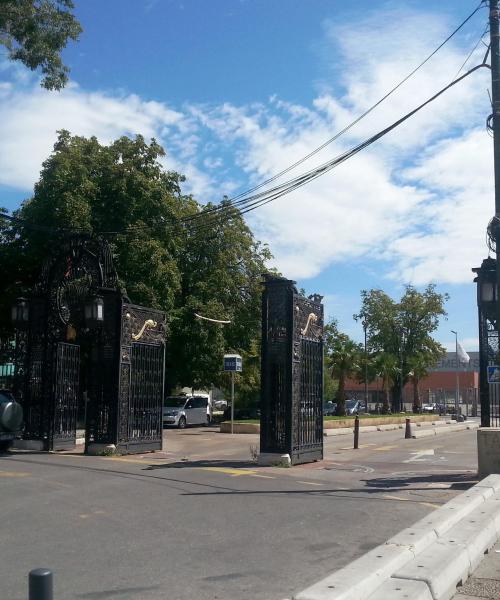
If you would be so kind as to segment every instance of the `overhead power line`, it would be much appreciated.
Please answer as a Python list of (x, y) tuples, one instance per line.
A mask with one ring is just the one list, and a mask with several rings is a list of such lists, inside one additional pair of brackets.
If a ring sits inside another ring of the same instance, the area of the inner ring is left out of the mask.
[[(468, 71), (462, 76), (454, 79), (450, 84), (419, 106), (391, 125), (349, 150), (313, 169), (271, 188), (256, 194), (251, 193), (276, 180), (313, 156), (332, 143), (358, 123), (375, 109), (398, 89), (432, 58), (485, 4), (483, 0), (471, 14), (430, 54), (404, 78), (372, 106), (339, 132), (309, 153), (285, 169), (256, 186), (214, 207), (202, 210), (194, 215), (178, 219), (169, 225), (187, 226), (191, 234), (197, 234), (212, 228), (217, 220), (217, 215), (225, 215), (237, 209), (237, 215), (243, 215), (269, 203), (299, 188), (341, 164), (391, 131), (450, 88), (481, 67), (486, 66), (485, 62)], [(56, 234), (65, 233), (84, 234), (89, 232), (80, 229), (58, 229), (43, 225), (29, 223), (24, 220), (1, 212), (0, 217), (31, 229)], [(137, 234), (151, 229), (157, 226), (166, 227), (166, 223), (152, 225), (148, 224), (132, 225), (121, 231), (96, 232), (101, 235)], [(480, 41), (473, 49), (460, 69), (467, 63)]]

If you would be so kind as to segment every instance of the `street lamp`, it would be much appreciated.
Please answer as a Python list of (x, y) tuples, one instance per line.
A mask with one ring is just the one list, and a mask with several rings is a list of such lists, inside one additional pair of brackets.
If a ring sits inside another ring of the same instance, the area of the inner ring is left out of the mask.
[(84, 310), (84, 316), (87, 327), (92, 328), (102, 325), (104, 318), (104, 302), (102, 298), (98, 296), (90, 297), (85, 301)]
[(11, 319), (13, 324), (15, 328), (20, 329), (26, 328), (28, 324), (29, 320), (29, 303), (27, 299), (23, 298), (17, 298), (11, 308)]
[(367, 388), (368, 382), (367, 383), (368, 373), (367, 348), (367, 324), (366, 320), (362, 320), (362, 324), (364, 332), (364, 359), (365, 363), (364, 368), (364, 391), (365, 409), (368, 413), (368, 392)]
[(400, 331), (401, 336), (400, 351), (400, 391), (399, 410), (400, 413), (404, 408), (404, 404), (403, 391), (404, 386), (403, 363), (403, 357), (405, 341), (406, 330), (402, 327)]
[(489, 257), (482, 261), (481, 267), (471, 269), (477, 275), (474, 280), (477, 285), (477, 296), (479, 331), (479, 391), (481, 410), (481, 427), (491, 427), (490, 404), (490, 387), (488, 381), (488, 365), (492, 357), (491, 348), (495, 347), (497, 336), (497, 310), (498, 288), (496, 278), (496, 260)]
[(458, 357), (458, 335), (457, 331), (451, 330), (451, 331), (455, 336), (455, 347), (456, 363), (455, 367), (456, 373), (456, 379), (455, 402), (455, 417), (458, 422), (459, 406), (459, 371), (458, 364), (459, 366)]

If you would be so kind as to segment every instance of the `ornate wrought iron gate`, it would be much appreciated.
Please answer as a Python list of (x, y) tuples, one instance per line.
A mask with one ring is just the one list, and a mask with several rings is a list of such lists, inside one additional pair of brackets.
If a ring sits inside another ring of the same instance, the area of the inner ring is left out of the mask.
[(262, 453), (289, 453), (293, 465), (323, 458), (323, 419), (322, 412), (323, 378), (323, 308), (320, 295), (313, 295), (307, 298), (298, 294), (293, 281), (280, 278), (268, 278), (265, 283), (263, 298), (262, 338), (261, 403), (261, 432), (260, 447)]
[(79, 388), (80, 360), (80, 347), (74, 344), (58, 343), (56, 353), (54, 396), (52, 405), (53, 415), (51, 421), (52, 427), (50, 433), (49, 447), (53, 450), (59, 450), (73, 447), (76, 442), (76, 424)]
[[(56, 450), (74, 445), (76, 438), (76, 423), (80, 383), (84, 384), (88, 399), (85, 412), (85, 451), (98, 451), (101, 445), (115, 445), (122, 453), (160, 449), (162, 442), (162, 406), (166, 318), (163, 312), (129, 304), (124, 291), (119, 288), (109, 246), (104, 240), (73, 238), (61, 246), (56, 254), (47, 261), (29, 304), (29, 322), (26, 329), (18, 332), (19, 350), (16, 360), (16, 373), (20, 383), (18, 395), (23, 404), (26, 424), (25, 438), (40, 441), (45, 450)], [(86, 315), (89, 299), (98, 298), (102, 320), (98, 323), (91, 323)]]

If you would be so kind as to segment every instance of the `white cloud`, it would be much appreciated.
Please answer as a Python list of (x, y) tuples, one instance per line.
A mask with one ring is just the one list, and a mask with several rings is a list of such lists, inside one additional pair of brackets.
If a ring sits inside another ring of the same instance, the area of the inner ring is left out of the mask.
[[(324, 84), (318, 97), (306, 106), (273, 96), (266, 104), (203, 106), (188, 105), (174, 110), (163, 103), (147, 101), (133, 94), (87, 91), (74, 84), (60, 93), (47, 92), (15, 70), (15, 77), (0, 84), (0, 183), (29, 191), (37, 179), (42, 161), (50, 154), (58, 128), (83, 136), (95, 135), (104, 143), (123, 135), (141, 134), (146, 138), (155, 137), (167, 148), (166, 167), (188, 175), (188, 188), (200, 201), (218, 201), (224, 195), (252, 186), (288, 167), (356, 118), (401, 79), (454, 28), (443, 17), (400, 9), (367, 15), (362, 21), (347, 27), (325, 23), (325, 34), (330, 54), (335, 48), (335, 87)], [(474, 74), (375, 145), (312, 183), (252, 213), (248, 217), (259, 239), (269, 243), (279, 269), (292, 278), (312, 278), (332, 263), (364, 257), (376, 265), (388, 264), (387, 275), (404, 282), (470, 282), (470, 267), (478, 264), (485, 253), (483, 232), (493, 207), (491, 168), (491, 141), (484, 129), (484, 119), (488, 112), (487, 72)], [(393, 122), (452, 80), (468, 51), (459, 42), (452, 42), (399, 90), (345, 136), (285, 176), (291, 177), (336, 155)]]

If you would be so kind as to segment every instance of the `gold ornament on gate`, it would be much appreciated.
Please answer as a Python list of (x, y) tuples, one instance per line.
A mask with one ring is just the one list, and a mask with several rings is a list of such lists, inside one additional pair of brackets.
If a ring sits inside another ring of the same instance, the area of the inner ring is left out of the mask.
[(146, 329), (149, 329), (154, 328), (157, 326), (157, 322), (151, 319), (147, 319), (140, 330), (137, 334), (132, 334), (132, 338), (134, 341), (138, 341), (143, 335)]

